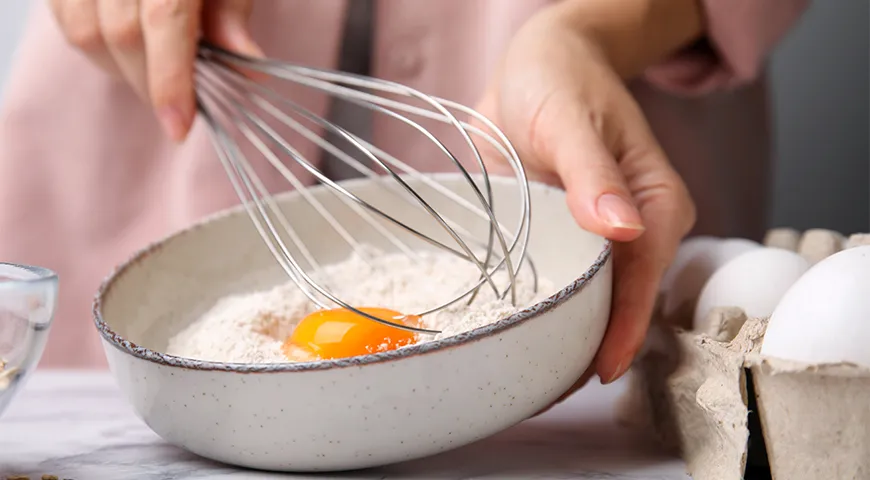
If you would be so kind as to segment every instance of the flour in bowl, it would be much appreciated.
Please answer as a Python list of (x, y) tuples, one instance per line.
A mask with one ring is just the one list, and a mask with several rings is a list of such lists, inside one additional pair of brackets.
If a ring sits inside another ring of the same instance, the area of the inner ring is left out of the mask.
[[(290, 281), (269, 290), (223, 298), (204, 314), (169, 340), (167, 354), (209, 361), (247, 363), (275, 363), (287, 361), (281, 349), (284, 340), (292, 334), (297, 322), (318, 308)], [(453, 255), (440, 252), (425, 252), (415, 259), (403, 254), (379, 254), (367, 247), (362, 254), (354, 254), (345, 261), (325, 267), (320, 278), (326, 279), (328, 289), (338, 297), (354, 306), (378, 306), (410, 314), (422, 312), (448, 301), (477, 284), (480, 273), (475, 265)], [(423, 327), (442, 332), (435, 337), (420, 335), (418, 342), (444, 338), (492, 323), (545, 298), (554, 291), (554, 284), (540, 277), (536, 294), (531, 271), (526, 264), (517, 277), (517, 307), (512, 306), (509, 299), (499, 300), (486, 283), (471, 306), (462, 301), (422, 318)], [(500, 289), (508, 285), (503, 269), (493, 277)]]

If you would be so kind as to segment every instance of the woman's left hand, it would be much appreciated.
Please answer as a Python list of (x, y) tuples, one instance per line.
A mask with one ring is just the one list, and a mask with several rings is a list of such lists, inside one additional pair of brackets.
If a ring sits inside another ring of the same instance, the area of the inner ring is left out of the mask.
[[(594, 364), (572, 391), (584, 384), (594, 371), (606, 384), (618, 378), (627, 370), (644, 341), (661, 276), (672, 259), (681, 240), (695, 223), (695, 209), (686, 187), (652, 134), (641, 110), (625, 86), (620, 70), (631, 62), (616, 58), (601, 39), (571, 21), (559, 6), (542, 11), (526, 23), (513, 39), (477, 110), (501, 127), (518, 149), (531, 178), (562, 186), (566, 190), (568, 206), (580, 227), (615, 241), (614, 266), (614, 293), (610, 323)], [(694, 0), (636, 0), (676, 4)], [(490, 165), (491, 170), (497, 171), (505, 165)]]

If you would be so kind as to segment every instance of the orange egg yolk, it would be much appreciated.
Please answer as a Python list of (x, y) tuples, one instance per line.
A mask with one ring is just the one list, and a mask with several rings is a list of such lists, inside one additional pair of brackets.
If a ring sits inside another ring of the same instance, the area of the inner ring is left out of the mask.
[[(312, 361), (351, 357), (393, 350), (416, 342), (416, 333), (380, 323), (360, 315), (350, 310), (340, 308), (316, 311), (301, 320), (290, 337), (283, 343), (283, 353), (290, 361)], [(363, 307), (358, 310), (373, 316), (396, 323), (413, 327), (419, 327), (419, 317), (406, 315), (389, 309)]]

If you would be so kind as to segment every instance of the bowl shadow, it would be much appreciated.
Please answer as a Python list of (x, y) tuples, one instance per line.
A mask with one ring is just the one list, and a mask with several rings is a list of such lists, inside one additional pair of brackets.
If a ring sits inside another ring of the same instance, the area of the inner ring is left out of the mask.
[[(651, 441), (640, 438), (606, 420), (594, 423), (574, 424), (557, 424), (542, 418), (528, 421), (493, 436), (463, 447), (430, 457), (356, 473), (357, 476), (343, 476), (337, 478), (377, 478), (380, 473), (384, 478), (433, 479), (479, 478), (519, 478), (530, 479), (585, 478), (594, 479), (639, 478), (628, 473), (670, 460)], [(617, 472), (627, 472), (621, 477)]]

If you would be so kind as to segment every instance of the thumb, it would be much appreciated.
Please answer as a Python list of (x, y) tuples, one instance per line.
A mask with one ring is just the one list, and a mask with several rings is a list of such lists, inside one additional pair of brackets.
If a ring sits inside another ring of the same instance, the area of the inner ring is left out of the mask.
[(264, 54), (251, 36), (248, 21), (251, 15), (253, 7), (253, 0), (210, 0), (206, 5), (203, 12), (203, 30), (206, 38), (218, 46), (237, 53), (256, 57), (260, 57)]
[(618, 241), (631, 241), (641, 235), (645, 228), (628, 186), (616, 160), (602, 140), (598, 126), (581, 100), (569, 95), (551, 94), (545, 101), (532, 123), (531, 147), (538, 158), (550, 162), (564, 185), (570, 210), (578, 223), (582, 228), (607, 238)]

